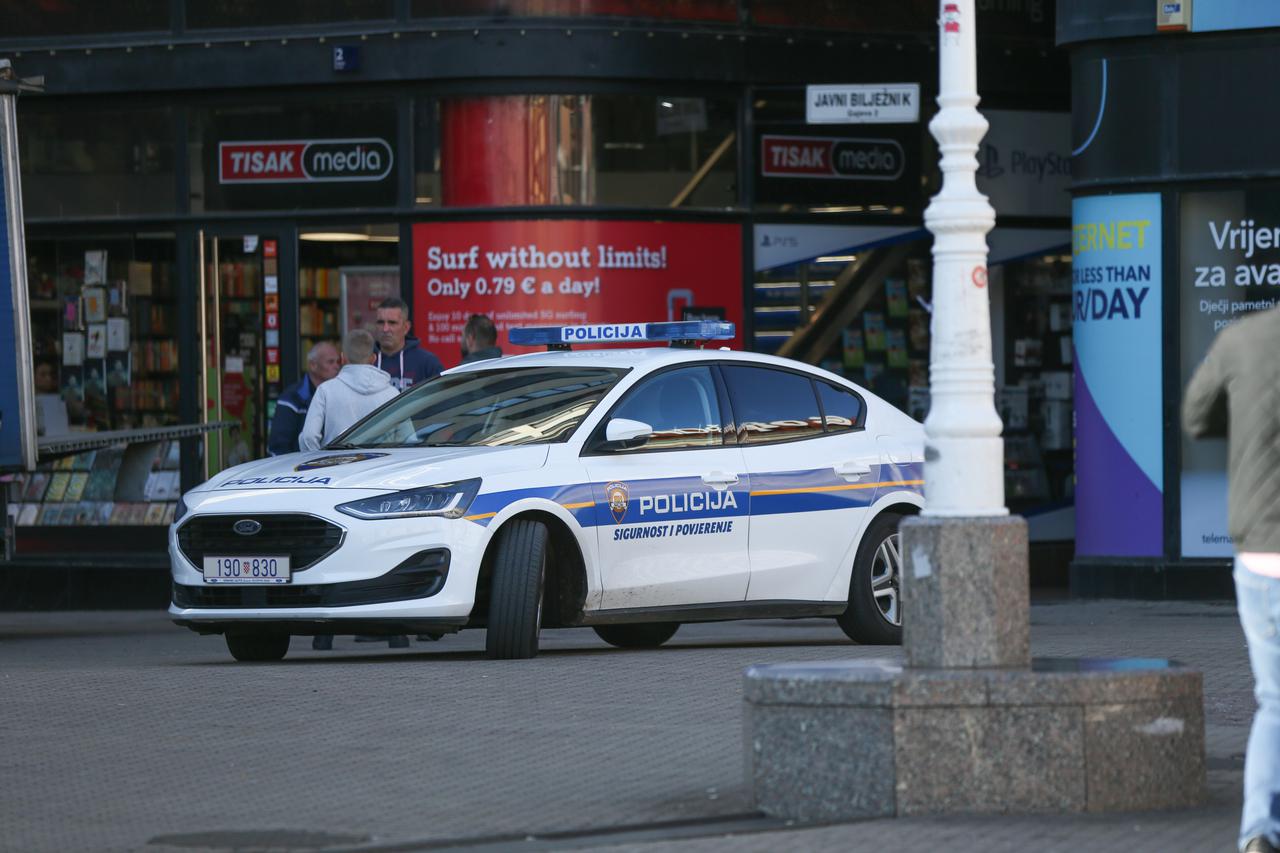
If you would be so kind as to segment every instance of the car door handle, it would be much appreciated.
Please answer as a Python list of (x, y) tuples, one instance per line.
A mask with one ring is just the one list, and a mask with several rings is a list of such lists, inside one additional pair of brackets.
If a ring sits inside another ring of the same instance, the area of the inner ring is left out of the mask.
[(718, 490), (722, 490), (730, 486), (736, 485), (739, 481), (739, 476), (732, 473), (718, 471), (714, 471), (702, 475), (701, 479), (706, 484), (712, 486)]
[(871, 469), (869, 465), (854, 461), (840, 462), (833, 467), (836, 474), (849, 481), (856, 480), (871, 473)]

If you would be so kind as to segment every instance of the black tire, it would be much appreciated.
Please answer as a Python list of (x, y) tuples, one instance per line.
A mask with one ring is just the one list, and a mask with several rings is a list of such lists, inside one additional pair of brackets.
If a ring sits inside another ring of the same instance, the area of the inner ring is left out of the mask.
[[(901, 556), (898, 530), (902, 516), (895, 513), (885, 513), (876, 517), (869, 526), (859, 546), (852, 570), (848, 608), (836, 621), (849, 638), (861, 644), (876, 645), (898, 645), (902, 644)], [(886, 556), (897, 564), (886, 567)]]
[(594, 630), (599, 637), (607, 643), (619, 648), (657, 648), (670, 639), (680, 627), (680, 623), (644, 623), (594, 626)]
[(225, 639), (230, 653), (238, 662), (273, 662), (282, 660), (288, 652), (291, 637), (287, 634), (227, 633)]
[(499, 535), (493, 568), (486, 638), (486, 650), (491, 659), (528, 659), (537, 656), (541, 617), (548, 535), (547, 528), (542, 523), (526, 519), (517, 519), (504, 526)]

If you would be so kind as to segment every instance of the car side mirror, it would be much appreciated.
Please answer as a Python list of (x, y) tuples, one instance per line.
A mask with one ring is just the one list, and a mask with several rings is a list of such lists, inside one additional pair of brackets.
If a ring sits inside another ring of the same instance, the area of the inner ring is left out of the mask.
[(607, 423), (605, 437), (607, 442), (629, 448), (642, 446), (653, 433), (653, 427), (646, 423), (624, 418), (613, 418)]

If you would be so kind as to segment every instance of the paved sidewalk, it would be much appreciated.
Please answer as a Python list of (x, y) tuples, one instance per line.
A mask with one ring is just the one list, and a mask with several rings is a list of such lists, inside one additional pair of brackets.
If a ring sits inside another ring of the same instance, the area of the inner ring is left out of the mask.
[(717, 851), (831, 850), (1064, 851), (1227, 851), (1233, 849), (1244, 745), (1253, 704), (1244, 644), (1233, 606), (1227, 603), (1055, 602), (1032, 606), (1033, 651), (1040, 656), (1169, 656), (1200, 668), (1205, 675), (1209, 794), (1205, 807), (1180, 813), (880, 820), (819, 827), (790, 827), (751, 813), (743, 783), (740, 674), (750, 663), (898, 656), (900, 650), (852, 646), (828, 620), (807, 620), (684, 626), (668, 646), (656, 651), (611, 651), (588, 630), (548, 632), (542, 656), (526, 663), (484, 660), (482, 631), (396, 650), (339, 638), (334, 653), (313, 652), (301, 637), (280, 665), (233, 665), (220, 638), (202, 638), (173, 626), (159, 613), (0, 613), (0, 851), (133, 851), (183, 853), (198, 850), (541, 850), (574, 849)]

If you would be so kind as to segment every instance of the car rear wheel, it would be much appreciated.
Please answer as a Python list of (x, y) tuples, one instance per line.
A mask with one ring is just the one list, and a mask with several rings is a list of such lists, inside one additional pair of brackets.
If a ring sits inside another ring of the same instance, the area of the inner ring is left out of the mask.
[(680, 627), (680, 623), (646, 623), (644, 624), (627, 624), (594, 626), (594, 630), (600, 638), (610, 645), (621, 648), (657, 648), (671, 638)]
[(286, 656), (290, 643), (290, 634), (226, 633), (225, 638), (230, 653), (238, 662), (272, 662), (281, 660)]
[(486, 635), (486, 650), (491, 659), (526, 659), (535, 657), (538, 651), (538, 639), (541, 623), (548, 531), (544, 524), (526, 519), (517, 519), (505, 525), (499, 535), (491, 582), (489, 611)]
[(899, 527), (902, 516), (895, 513), (885, 513), (872, 520), (859, 546), (852, 573), (848, 609), (836, 619), (846, 635), (862, 644), (883, 645), (902, 644), (902, 611), (901, 588), (902, 562)]

